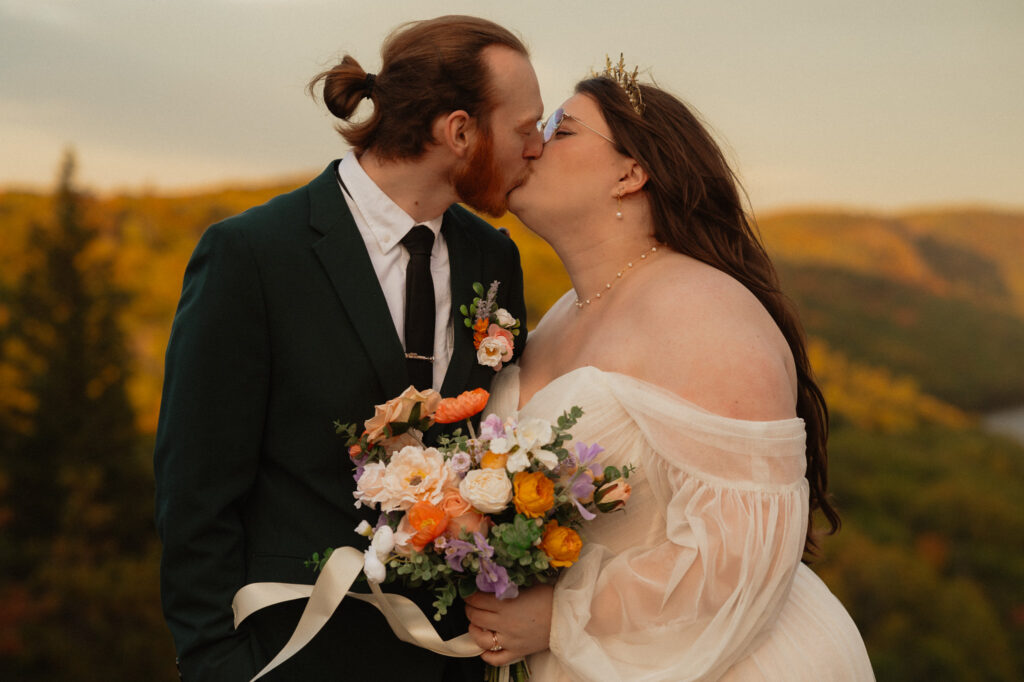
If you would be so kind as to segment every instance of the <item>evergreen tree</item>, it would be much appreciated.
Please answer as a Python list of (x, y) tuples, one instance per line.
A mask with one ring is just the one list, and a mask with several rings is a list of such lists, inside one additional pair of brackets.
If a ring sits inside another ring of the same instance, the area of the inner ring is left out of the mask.
[[(19, 281), (4, 296), (6, 324), (0, 326), (0, 365), (11, 384), (0, 404), (0, 496), (0, 510), (5, 515), (0, 570), (0, 602), (28, 604), (8, 627), (8, 651), (0, 651), (0, 678), (6, 668), (17, 679), (83, 678), (78, 675), (102, 674), (105, 679), (157, 679), (145, 669), (162, 663), (136, 641), (131, 653), (124, 646), (143, 633), (153, 645), (163, 633), (161, 624), (141, 623), (156, 616), (155, 539), (151, 522), (152, 482), (146, 453), (142, 453), (126, 385), (130, 371), (129, 357), (119, 317), (128, 300), (127, 293), (114, 284), (111, 239), (88, 220), (89, 200), (74, 186), (75, 156), (69, 151), (61, 163), (52, 220), (32, 225), (23, 257), (26, 266)], [(105, 672), (133, 670), (127, 678)], [(132, 664), (132, 657), (152, 660)]]
[(54, 198), (54, 217), (51, 224), (34, 224), (25, 257), (29, 265), (13, 296), (9, 343), (20, 350), (19, 366), (22, 385), (31, 398), (25, 433), (15, 434), (12, 451), (6, 456), (12, 494), (12, 517), (8, 528), (13, 540), (24, 547), (23, 558), (33, 563), (54, 537), (67, 535), (78, 537), (98, 552), (113, 539), (121, 549), (138, 538), (139, 523), (124, 525), (124, 502), (139, 501), (145, 479), (138, 452), (133, 412), (125, 389), (130, 365), (118, 317), (127, 295), (113, 284), (110, 258), (102, 253), (99, 231), (85, 221), (85, 199), (74, 185), (75, 160), (72, 152), (65, 153)]

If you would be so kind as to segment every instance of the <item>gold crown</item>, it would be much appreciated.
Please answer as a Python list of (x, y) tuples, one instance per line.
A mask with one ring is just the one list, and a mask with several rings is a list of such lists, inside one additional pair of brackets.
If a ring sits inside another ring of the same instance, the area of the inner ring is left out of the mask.
[(615, 81), (623, 90), (637, 114), (642, 115), (645, 108), (640, 88), (637, 82), (639, 67), (634, 68), (633, 72), (629, 73), (626, 68), (623, 55), (621, 52), (618, 64), (613, 65), (610, 57), (606, 55), (606, 65), (603, 73), (591, 72), (593, 77), (604, 77)]

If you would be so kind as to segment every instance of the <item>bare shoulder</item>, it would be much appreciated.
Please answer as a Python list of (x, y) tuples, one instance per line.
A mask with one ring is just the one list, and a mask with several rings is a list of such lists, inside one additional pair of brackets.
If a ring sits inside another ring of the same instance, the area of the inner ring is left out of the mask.
[(685, 399), (718, 414), (739, 419), (760, 420), (785, 419), (795, 415), (795, 371), (792, 356), (786, 340), (771, 316), (756, 297), (736, 279), (706, 264), (672, 252), (648, 273), (643, 300), (636, 303), (647, 333), (640, 335), (637, 357), (641, 363), (637, 369), (648, 379), (673, 391)]

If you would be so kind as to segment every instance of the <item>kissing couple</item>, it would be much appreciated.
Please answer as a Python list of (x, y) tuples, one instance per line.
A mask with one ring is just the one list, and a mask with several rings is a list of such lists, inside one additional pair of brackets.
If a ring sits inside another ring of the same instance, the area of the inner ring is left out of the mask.
[[(741, 202), (737, 180), (707, 129), (683, 102), (618, 64), (575, 84), (574, 92), (547, 119), (527, 49), (513, 33), (485, 19), (448, 15), (399, 26), (384, 42), (379, 73), (367, 73), (351, 55), (313, 80), (351, 150), (307, 185), (206, 229), (189, 262), (170, 338), (155, 455), (163, 605), (185, 682), (249, 680), (281, 649), (299, 620), (302, 603), (286, 602), (255, 613), (234, 629), (231, 597), (253, 582), (313, 583), (303, 560), (324, 547), (365, 546), (355, 527), (377, 515), (353, 504), (353, 469), (332, 422), (360, 422), (410, 385), (452, 396), (477, 387), (490, 389), (489, 413), (552, 421), (570, 403), (584, 408), (575, 436), (604, 446), (602, 464), (635, 466), (629, 509), (591, 522), (580, 558), (551, 585), (537, 585), (506, 601), (479, 592), (456, 604), (436, 629), (445, 639), (467, 632), (484, 652), (479, 657), (450, 658), (401, 642), (375, 608), (346, 599), (309, 645), (261, 679), (480, 681), (484, 662), (498, 667), (527, 658), (534, 680), (873, 680), (863, 641), (845, 609), (801, 559), (815, 549), (810, 523), (817, 514), (835, 531), (839, 518), (827, 495), (827, 409), (810, 367), (799, 320), (780, 291), (775, 271)], [(509, 209), (556, 250), (573, 286), (528, 333), (519, 252), (510, 238), (458, 205), (497, 216)], [(482, 353), (456, 312), (472, 298), (475, 282), (499, 283), (492, 303), (522, 323), (515, 341)], [(426, 610), (432, 597), (428, 590), (399, 589)], [(368, 114), (355, 120), (356, 107), (366, 99)]]

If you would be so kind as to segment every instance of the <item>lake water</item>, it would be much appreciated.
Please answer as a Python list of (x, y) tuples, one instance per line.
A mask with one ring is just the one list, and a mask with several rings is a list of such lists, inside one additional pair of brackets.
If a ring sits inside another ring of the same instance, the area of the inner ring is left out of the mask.
[(1024, 406), (1017, 407), (989, 414), (983, 418), (983, 424), (988, 430), (1005, 435), (1009, 436), (1024, 444)]

